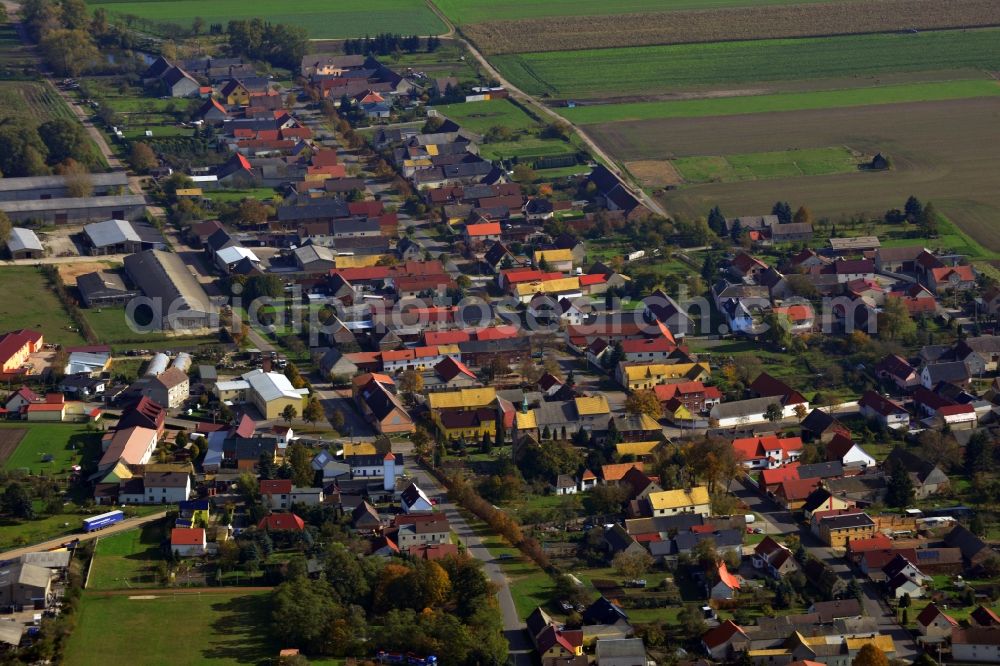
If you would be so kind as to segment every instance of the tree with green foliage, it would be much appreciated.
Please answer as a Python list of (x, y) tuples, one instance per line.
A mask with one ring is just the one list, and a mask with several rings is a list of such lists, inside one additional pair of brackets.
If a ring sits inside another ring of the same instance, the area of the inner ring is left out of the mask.
[(771, 214), (776, 216), (780, 224), (787, 224), (792, 222), (793, 216), (792, 210), (790, 204), (787, 202), (777, 201), (772, 208)]
[(725, 216), (723, 215), (719, 206), (715, 206), (710, 210), (707, 220), (708, 224), (712, 231), (721, 237), (725, 234), (726, 222)]
[(298, 648), (309, 653), (322, 654), (326, 653), (329, 628), (334, 620), (342, 614), (342, 609), (334, 600), (334, 596), (327, 581), (313, 581), (306, 578), (295, 578), (279, 585), (271, 594), (270, 606), (273, 623), (273, 627), (282, 640), (282, 645)]
[(293, 484), (298, 487), (312, 487), (315, 476), (315, 473), (312, 467), (311, 461), (311, 457), (304, 445), (298, 442), (293, 442), (287, 449), (288, 463), (292, 471), (292, 476)]
[(316, 396), (312, 394), (307, 401), (302, 413), (303, 419), (307, 422), (313, 425), (324, 417), (324, 411), (320, 402)]
[(879, 336), (887, 340), (904, 340), (910, 338), (916, 334), (916, 324), (902, 299), (895, 297), (887, 297), (877, 319)]
[(298, 411), (293, 404), (289, 404), (284, 407), (281, 413), (281, 417), (286, 423), (291, 424), (293, 420), (297, 417)]
[(918, 222), (921, 234), (927, 237), (933, 238), (939, 235), (940, 218), (933, 203), (929, 201), (924, 208)]
[(764, 416), (769, 422), (775, 422), (781, 420), (783, 413), (781, 406), (777, 403), (772, 403), (767, 406)]
[(53, 165), (71, 159), (84, 164), (89, 163), (92, 159), (89, 142), (82, 126), (78, 121), (65, 118), (55, 118), (41, 124), (36, 131), (48, 150), (48, 162)]
[(907, 470), (899, 460), (892, 459), (888, 461), (887, 470), (888, 479), (886, 499), (886, 504), (892, 507), (905, 508), (911, 505), (915, 497), (915, 492), (912, 480)]
[(35, 514), (30, 496), (25, 488), (21, 483), (14, 481), (7, 485), (0, 501), (0, 506), (5, 514), (12, 516), (19, 519), (30, 520), (34, 518)]
[(923, 206), (919, 200), (914, 196), (911, 195), (907, 200), (904, 207), (904, 212), (906, 220), (911, 223), (917, 223), (921, 218), (923, 214)]

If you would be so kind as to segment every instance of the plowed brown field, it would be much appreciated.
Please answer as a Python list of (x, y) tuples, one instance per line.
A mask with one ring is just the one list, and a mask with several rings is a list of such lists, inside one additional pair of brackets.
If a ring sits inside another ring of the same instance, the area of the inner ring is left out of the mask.
[(564, 16), (547, 18), (494, 21), (463, 26), (462, 31), (487, 55), (620, 47), (835, 35), (991, 26), (1000, 25), (1000, 2), (992, 0), (873, 0), (865, 3), (846, 2), (794, 5), (768, 5), (706, 10), (696, 10), (603, 16)]
[(994, 142), (987, 138), (995, 135), (1000, 102), (996, 97), (978, 99), (701, 118), (662, 119), (588, 126), (588, 131), (601, 146), (623, 161), (662, 160), (682, 156), (732, 154), (845, 145), (869, 155), (880, 151), (892, 156), (894, 168), (887, 172), (860, 172), (821, 176), (780, 178), (758, 182), (709, 183), (687, 186), (663, 194), (661, 200), (670, 211), (690, 216), (705, 215), (711, 207), (718, 204), (727, 215), (748, 215), (765, 213), (778, 198), (809, 207), (817, 216), (828, 216), (833, 220), (862, 211), (878, 216), (890, 207), (899, 207), (911, 193), (924, 201), (933, 200), (940, 210), (986, 248), (1000, 252), (1000, 190), (995, 186), (1000, 177), (1000, 161), (996, 160)]

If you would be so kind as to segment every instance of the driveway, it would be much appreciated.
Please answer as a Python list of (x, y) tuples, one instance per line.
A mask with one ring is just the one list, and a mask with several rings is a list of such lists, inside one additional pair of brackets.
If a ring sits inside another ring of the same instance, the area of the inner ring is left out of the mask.
[(453, 531), (465, 546), (470, 555), (483, 562), (485, 572), (490, 581), (496, 585), (498, 590), (498, 599), (503, 618), (504, 634), (509, 643), (510, 661), (514, 666), (528, 666), (532, 663), (533, 649), (525, 630), (525, 625), (519, 616), (511, 594), (507, 579), (493, 556), (461, 515), (454, 503), (447, 499), (446, 491), (429, 472), (420, 467), (410, 467), (409, 473), (416, 483), (432, 498), (438, 498), (438, 510), (446, 514)]
[(377, 434), (371, 426), (360, 413), (350, 396), (350, 392), (346, 390), (341, 391), (333, 389), (330, 385), (323, 386), (314, 384), (313, 389), (325, 411), (328, 420), (337, 410), (343, 414), (345, 421), (345, 425), (340, 431), (343, 437), (359, 441), (369, 441), (374, 440)]

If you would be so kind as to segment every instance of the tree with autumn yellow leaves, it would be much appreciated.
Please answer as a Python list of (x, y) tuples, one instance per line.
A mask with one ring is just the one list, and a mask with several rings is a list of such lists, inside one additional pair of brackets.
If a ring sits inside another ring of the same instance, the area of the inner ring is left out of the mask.
[(633, 392), (626, 398), (625, 405), (625, 411), (629, 414), (637, 415), (644, 414), (649, 416), (655, 419), (659, 419), (662, 415), (662, 407), (655, 393), (650, 390), (638, 390)]

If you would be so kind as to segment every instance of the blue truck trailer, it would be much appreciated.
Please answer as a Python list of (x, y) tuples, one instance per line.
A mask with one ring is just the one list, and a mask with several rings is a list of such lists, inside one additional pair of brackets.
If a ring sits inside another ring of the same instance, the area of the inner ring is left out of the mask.
[(124, 513), (120, 510), (116, 510), (88, 518), (83, 519), (83, 530), (88, 533), (102, 529), (114, 524), (120, 522), (124, 519)]

